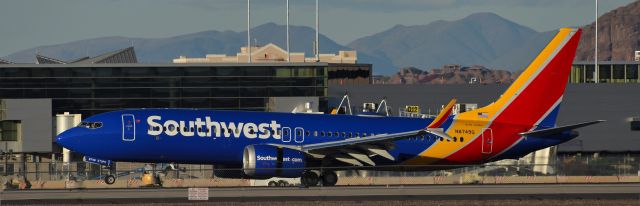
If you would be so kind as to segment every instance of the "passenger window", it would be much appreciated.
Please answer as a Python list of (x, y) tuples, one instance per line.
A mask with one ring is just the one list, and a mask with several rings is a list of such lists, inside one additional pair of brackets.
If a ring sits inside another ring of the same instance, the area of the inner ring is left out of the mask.
[(350, 132), (349, 134), (349, 138), (352, 138), (353, 137), (353, 133)]
[(306, 135), (304, 136), (311, 136), (310, 133), (310, 131), (306, 131)]
[(320, 134), (321, 136), (325, 136), (325, 132), (323, 131), (321, 131)]
[(464, 137), (460, 137), (460, 142), (464, 142)]
[(334, 134), (337, 138), (338, 137), (340, 136), (339, 133), (339, 132), (335, 132)]
[(344, 132), (340, 133), (342, 134), (342, 137), (346, 137), (346, 133)]
[(366, 137), (367, 135), (367, 133), (362, 133), (362, 137)]
[(457, 137), (453, 137), (453, 141), (456, 142), (457, 142)]
[(330, 137), (332, 136), (332, 132), (327, 132), (327, 136)]
[(283, 132), (282, 132), (284, 136), (287, 136), (288, 134), (288, 130), (283, 130)]
[(318, 137), (316, 136), (318, 136), (318, 131), (314, 131), (314, 136)]

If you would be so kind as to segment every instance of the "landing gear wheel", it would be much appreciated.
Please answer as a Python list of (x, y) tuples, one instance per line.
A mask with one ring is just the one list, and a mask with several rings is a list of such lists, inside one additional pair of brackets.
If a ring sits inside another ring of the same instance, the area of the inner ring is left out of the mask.
[(319, 180), (319, 179), (318, 175), (314, 172), (310, 171), (305, 171), (307, 172), (304, 172), (301, 178), (301, 184), (308, 187), (309, 186), (315, 186), (318, 184)]
[(104, 180), (106, 184), (111, 185), (115, 183), (116, 179), (114, 175), (109, 175), (105, 176)]
[(269, 187), (274, 187), (278, 186), (278, 183), (275, 181), (269, 181), (268, 184)]
[(279, 182), (278, 180), (277, 186), (281, 187), (285, 187), (289, 185), (287, 181), (281, 180)]
[(333, 171), (325, 171), (322, 175), (321, 179), (323, 187), (324, 186), (335, 186), (338, 180), (338, 178), (337, 174)]

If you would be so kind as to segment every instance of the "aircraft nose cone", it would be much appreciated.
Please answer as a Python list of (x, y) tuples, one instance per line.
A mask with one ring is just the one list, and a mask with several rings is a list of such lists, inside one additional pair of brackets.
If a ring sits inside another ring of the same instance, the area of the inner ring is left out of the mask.
[(68, 149), (72, 149), (73, 148), (74, 136), (75, 136), (73, 131), (72, 130), (74, 129), (70, 129), (70, 130), (65, 131), (60, 134), (56, 136), (56, 143), (63, 147)]

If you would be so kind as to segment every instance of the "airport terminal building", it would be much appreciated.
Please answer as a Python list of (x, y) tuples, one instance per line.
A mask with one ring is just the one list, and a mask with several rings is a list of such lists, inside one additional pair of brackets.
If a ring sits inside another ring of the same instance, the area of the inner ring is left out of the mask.
[[(347, 85), (371, 84), (371, 64), (326, 63), (320, 62), (278, 63), (200, 63), (178, 64), (138, 64), (133, 49), (130, 48), (92, 58), (85, 58), (70, 63), (37, 55), (38, 64), (0, 64), (0, 99), (36, 99), (41, 98), (52, 99), (53, 114), (68, 112), (87, 116), (113, 110), (133, 108), (184, 108), (256, 110), (265, 111), (269, 97), (319, 97), (321, 102), (326, 100), (328, 86), (332, 84)], [(325, 103), (320, 103), (319, 108), (324, 109)]]

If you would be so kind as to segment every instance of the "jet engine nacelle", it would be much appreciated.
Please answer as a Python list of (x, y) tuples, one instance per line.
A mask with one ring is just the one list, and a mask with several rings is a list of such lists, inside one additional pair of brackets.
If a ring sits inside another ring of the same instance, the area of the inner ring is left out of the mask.
[(247, 176), (260, 178), (283, 177), (300, 177), (304, 171), (304, 168), (306, 164), (306, 158), (304, 153), (299, 151), (285, 148), (280, 148), (268, 145), (250, 145), (245, 147), (243, 155), (243, 171)]

